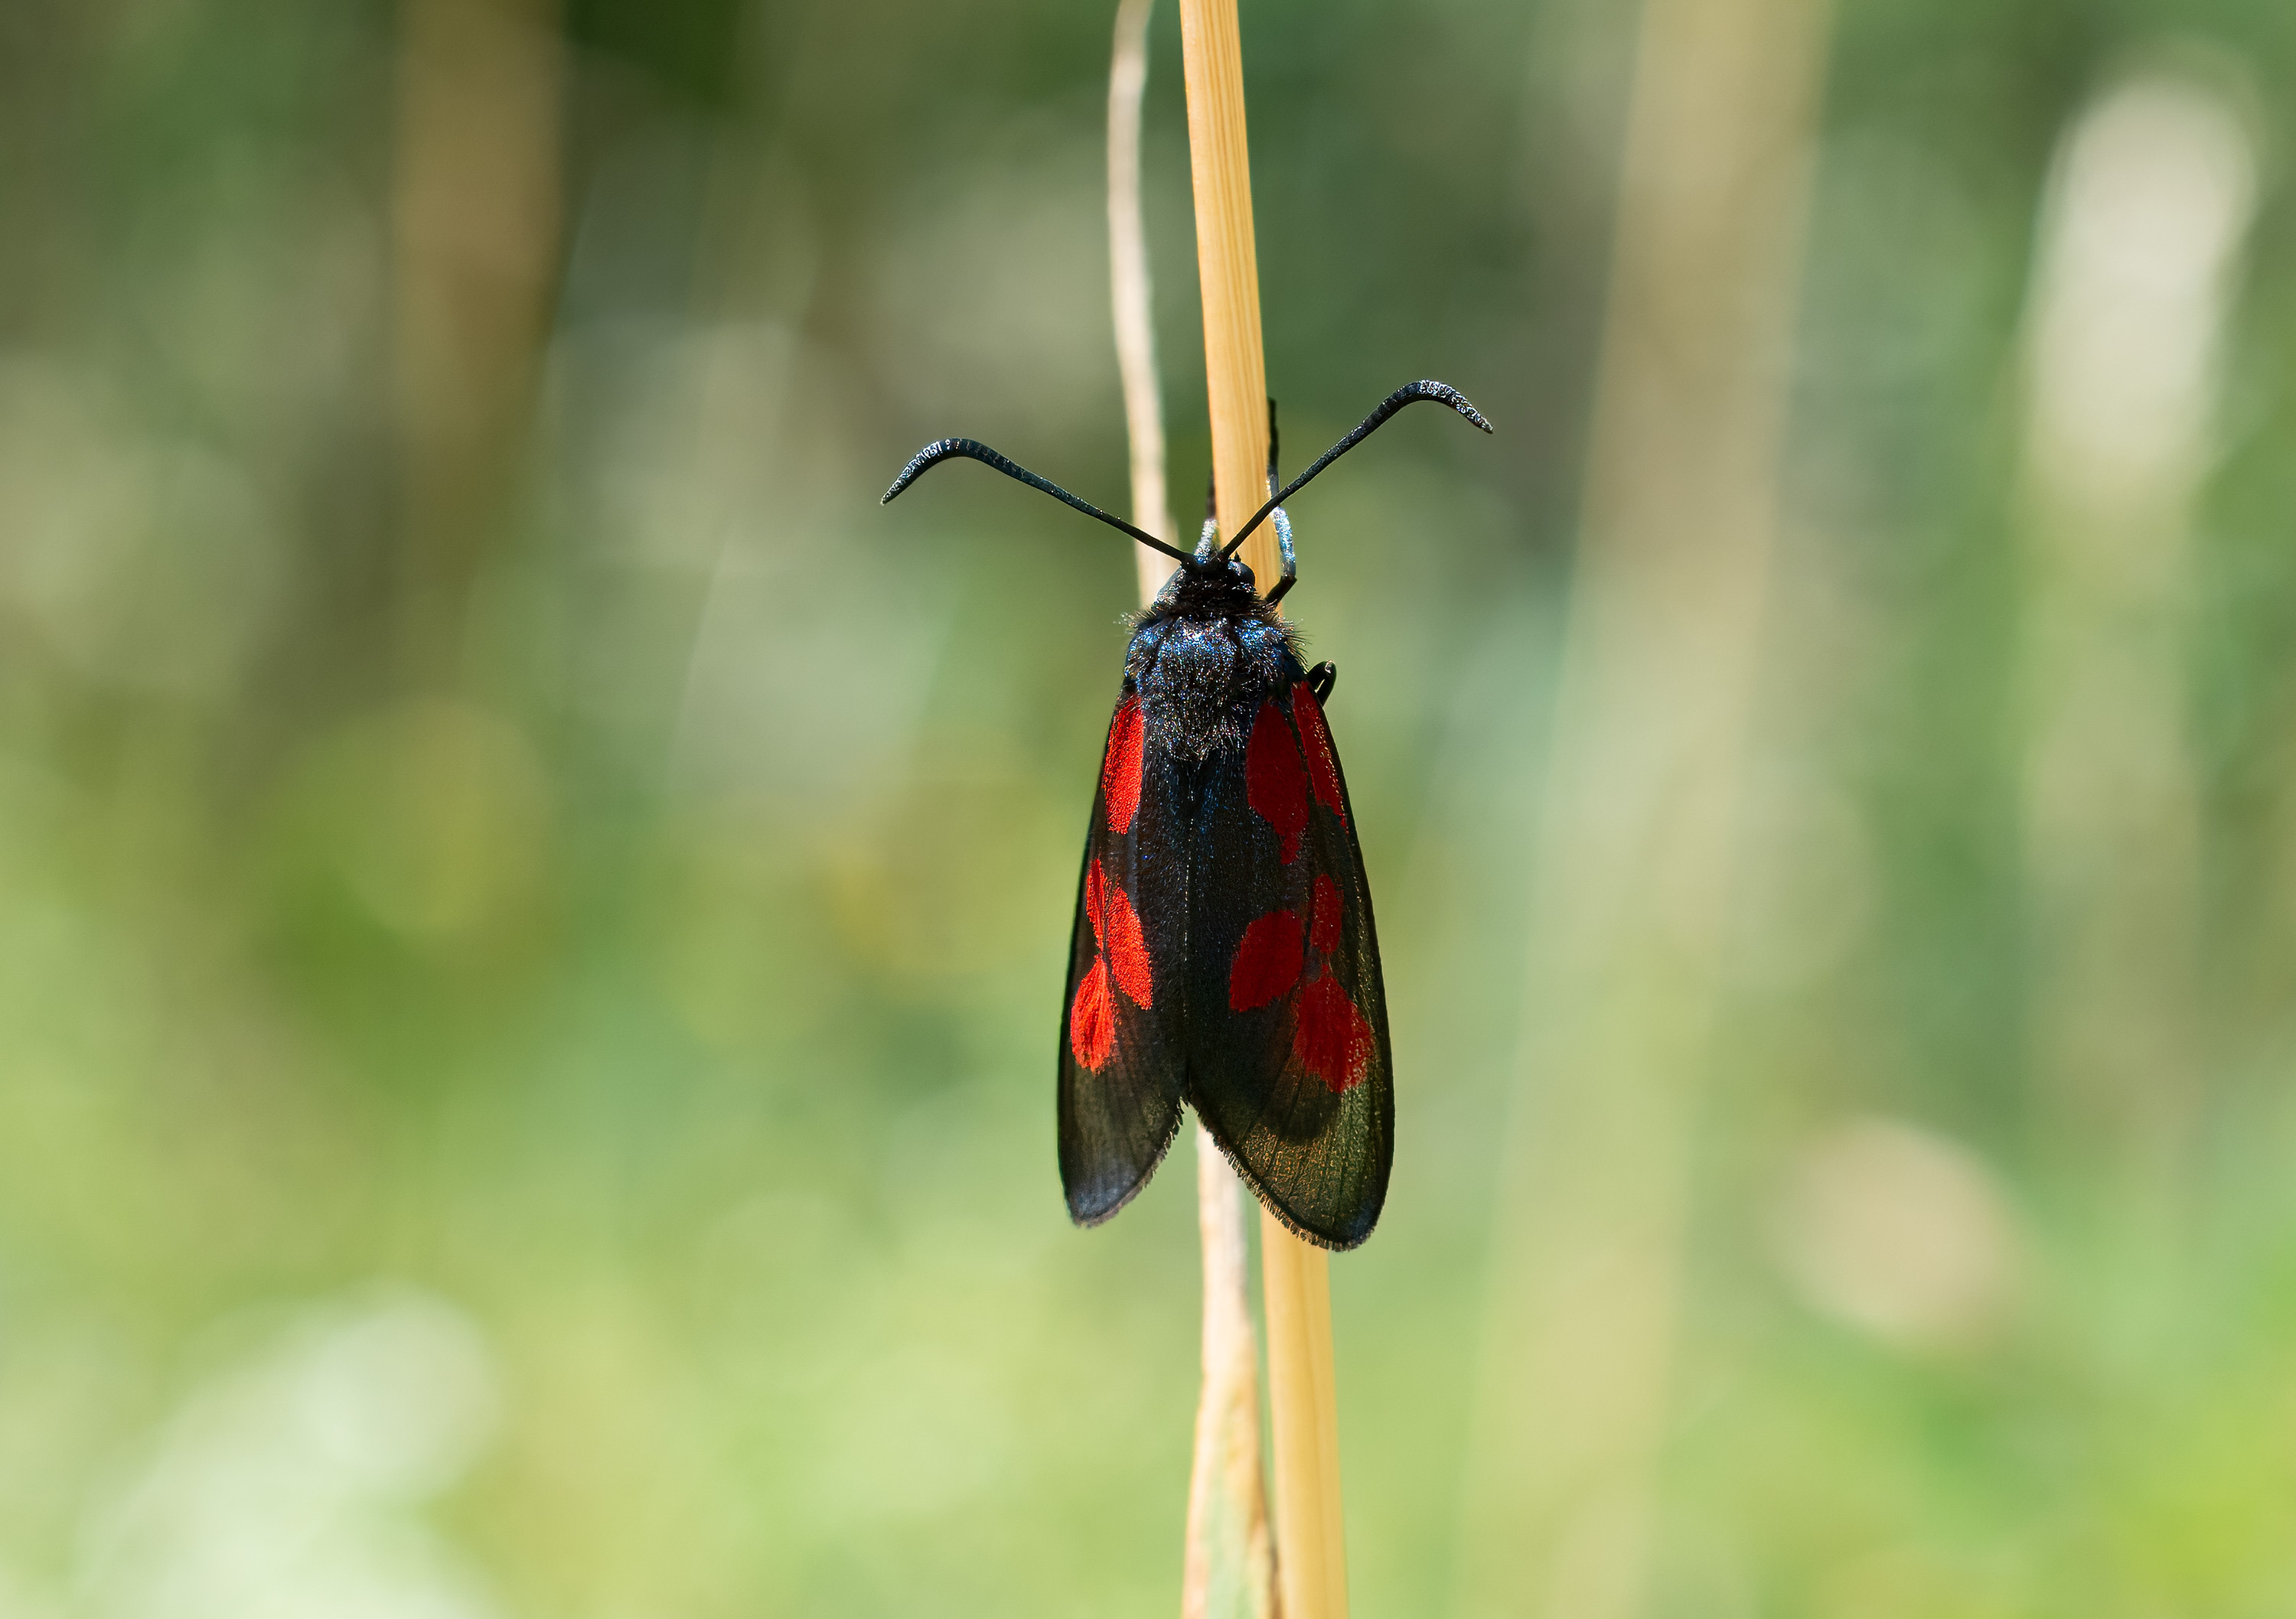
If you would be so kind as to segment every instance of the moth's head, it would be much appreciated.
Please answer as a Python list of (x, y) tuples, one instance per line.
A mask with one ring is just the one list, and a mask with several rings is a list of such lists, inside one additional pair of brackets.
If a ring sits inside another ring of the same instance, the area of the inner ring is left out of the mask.
[(1256, 595), (1256, 580), (1252, 570), (1237, 558), (1221, 556), (1208, 545), (1201, 547), (1177, 569), (1160, 598), (1164, 606), (1181, 609), (1225, 610)]
[(1252, 571), (1242, 562), (1231, 559), (1192, 557), (1176, 569), (1156, 598), (1155, 606), (1160, 610), (1190, 618), (1228, 618), (1248, 610), (1257, 599)]

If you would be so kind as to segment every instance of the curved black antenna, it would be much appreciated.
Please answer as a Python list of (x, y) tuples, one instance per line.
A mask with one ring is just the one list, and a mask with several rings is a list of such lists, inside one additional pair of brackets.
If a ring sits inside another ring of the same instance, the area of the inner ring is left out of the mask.
[(970, 458), (1053, 496), (1077, 510), (1121, 531), (1136, 540), (1180, 561), (1190, 560), (1188, 554), (1123, 520), (1084, 501), (979, 442), (966, 438), (949, 438), (931, 443), (917, 452), (881, 500), (881, 505), (890, 502), (931, 467), (954, 455)]
[(1273, 495), (1223, 548), (1222, 557), (1232, 555), (1243, 541), (1275, 509), (1406, 405), (1424, 399), (1443, 402), (1488, 434), (1492, 427), (1464, 396), (1445, 383), (1423, 380), (1394, 391), (1359, 424), (1296, 478)]

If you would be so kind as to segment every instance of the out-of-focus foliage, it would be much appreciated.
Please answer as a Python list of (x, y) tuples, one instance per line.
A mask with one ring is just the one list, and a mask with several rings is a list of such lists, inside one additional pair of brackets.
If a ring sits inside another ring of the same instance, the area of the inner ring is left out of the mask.
[[(966, 432), (1111, 505), (1126, 468), (1108, 319), (1100, 150), (1109, 15), (1093, 5), (513, 4), (467, 37), (449, 0), (308, 7), (233, 0), (19, 0), (0, 20), (0, 1615), (1166, 1614), (1176, 1598), (1196, 1358), (1193, 1206), (1184, 1164), (1106, 1230), (1068, 1228), (1054, 1171), (1050, 1056), (1089, 777), (1116, 684), (1133, 562), (1106, 534), (986, 475), (949, 471), (889, 511), (874, 497), (919, 441)], [(2266, 1615), (2296, 1604), (2296, 1116), (2289, 1105), (2296, 959), (2296, 244), (2284, 197), (2292, 13), (2260, 0), (1840, 0), (1805, 247), (1780, 541), (1725, 1036), (1706, 1106), (1653, 1561), (1655, 1610), (1679, 1615)], [(1529, 862), (1601, 311), (1632, 8), (1587, 0), (1245, 4), (1243, 15), (1269, 367), (1293, 467), (1399, 381), (1441, 376), (1487, 408), (1496, 441), (1406, 418), (1296, 503), (1303, 581), (1286, 606), (1344, 675), (1332, 707), (1381, 906), (1401, 1086), (1395, 1188), (1378, 1239), (1333, 1269), (1356, 1609), (1426, 1614), (1451, 1590), (1499, 1131), (1515, 1086)], [(2024, 359), (2053, 154), (2098, 96), (2144, 72), (2202, 86), (2252, 155), (2255, 198), (2226, 265), (2195, 479), (2156, 591), (2181, 617), (2128, 703), (2158, 719), (2191, 835), (2169, 1098), (2087, 1105), (2079, 1030), (2123, 1010), (2054, 945), (2026, 634), (2045, 591)], [(1158, 14), (1145, 174), (1177, 490), (1205, 462), (1177, 28)]]

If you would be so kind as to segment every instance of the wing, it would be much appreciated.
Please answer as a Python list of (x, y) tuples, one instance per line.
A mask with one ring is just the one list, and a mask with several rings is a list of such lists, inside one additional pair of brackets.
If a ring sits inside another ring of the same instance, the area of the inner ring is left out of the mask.
[(1257, 1195), (1299, 1234), (1324, 1247), (1351, 1248), (1369, 1236), (1384, 1201), (1392, 1161), (1393, 1092), (1389, 1033), (1374, 917), (1340, 765), (1317, 702), (1296, 666), (1257, 714), (1246, 748), (1208, 763), (1193, 838), (1186, 988), (1187, 1099)]
[(1064, 1191), (1072, 1220), (1087, 1226), (1110, 1218), (1144, 1186), (1174, 1138), (1179, 1121), (1185, 1054), (1181, 1040), (1182, 972), (1187, 925), (1185, 787), (1168, 766), (1149, 756), (1138, 696), (1128, 689), (1112, 719), (1086, 841), (1062, 1017), (1058, 1079), (1058, 1148)]

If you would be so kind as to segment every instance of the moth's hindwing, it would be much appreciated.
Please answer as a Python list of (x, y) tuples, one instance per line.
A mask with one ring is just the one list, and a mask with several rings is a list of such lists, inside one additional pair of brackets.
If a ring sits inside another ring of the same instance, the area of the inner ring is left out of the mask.
[(1058, 1088), (1058, 1147), (1064, 1192), (1071, 1216), (1078, 1224), (1095, 1225), (1115, 1214), (1146, 1183), (1178, 1127), (1185, 1049), (1179, 1036), (1187, 914), (1185, 806), (1171, 772), (1150, 769), (1144, 717), (1136, 694), (1127, 691), (1112, 719), (1086, 845), (1062, 1024)]
[(1302, 1237), (1333, 1248), (1355, 1247), (1371, 1233), (1384, 1201), (1392, 1161), (1393, 1083), (1388, 1026), (1374, 917), (1341, 771), (1319, 707), (1297, 666), (1256, 713), (1245, 748), (1208, 761), (1190, 850), (1186, 992), (1187, 1100), (1260, 1198)]

